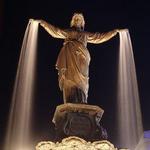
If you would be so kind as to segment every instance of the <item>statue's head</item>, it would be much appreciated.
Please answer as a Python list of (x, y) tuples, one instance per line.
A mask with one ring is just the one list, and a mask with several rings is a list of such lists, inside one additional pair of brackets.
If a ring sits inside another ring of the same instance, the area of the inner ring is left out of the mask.
[(72, 19), (70, 23), (71, 28), (72, 27), (76, 27), (79, 28), (84, 29), (85, 23), (84, 17), (82, 13), (74, 13), (72, 17)]

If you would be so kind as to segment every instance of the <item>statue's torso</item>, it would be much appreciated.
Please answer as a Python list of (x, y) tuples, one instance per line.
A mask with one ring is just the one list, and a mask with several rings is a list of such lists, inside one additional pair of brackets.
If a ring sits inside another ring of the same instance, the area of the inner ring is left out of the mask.
[(68, 30), (67, 38), (65, 39), (65, 43), (71, 41), (77, 41), (84, 45), (86, 48), (87, 44), (87, 37), (85, 32), (84, 31), (72, 30)]

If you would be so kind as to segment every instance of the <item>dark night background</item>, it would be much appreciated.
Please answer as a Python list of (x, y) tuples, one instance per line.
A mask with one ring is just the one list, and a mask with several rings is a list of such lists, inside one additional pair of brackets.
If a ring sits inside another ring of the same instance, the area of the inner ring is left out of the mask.
[[(125, 1), (91, 0), (72, 0), (68, 1), (62, 0), (49, 1), (23, 0), (15, 0), (11, 1), (5, 0), (1, 0), (0, 3), (0, 69), (0, 77), (0, 144), (2, 144), (6, 129), (8, 115), (17, 67), (21, 47), (24, 34), (28, 21), (30, 18), (47, 20), (50, 23), (59, 27), (65, 28), (69, 27), (70, 20), (74, 12), (82, 12), (85, 18), (86, 23), (85, 26), (85, 30), (93, 32), (104, 32), (119, 28), (128, 28), (131, 36), (135, 60), (141, 105), (144, 130), (150, 130), (150, 72), (149, 68), (150, 60), (149, 56), (150, 52), (149, 44), (150, 42), (150, 5), (144, 1)], [(34, 117), (33, 121), (34, 121), (33, 127), (36, 139), (44, 140), (48, 139), (53, 135), (50, 135), (53, 125), (51, 122), (56, 106), (63, 103), (62, 94), (59, 90), (57, 79), (57, 72), (55, 69), (55, 64), (58, 54), (63, 42), (62, 40), (52, 38), (41, 26), (39, 29), (37, 73), (36, 88), (33, 112)], [(115, 125), (116, 115), (116, 88), (118, 52), (119, 44), (119, 36), (116, 36), (107, 42), (102, 44), (96, 45), (89, 44), (88, 47), (92, 58), (90, 66), (90, 85), (88, 101), (91, 104), (98, 105), (105, 110), (102, 120), (103, 124), (108, 131), (110, 140), (115, 143), (116, 123)]]

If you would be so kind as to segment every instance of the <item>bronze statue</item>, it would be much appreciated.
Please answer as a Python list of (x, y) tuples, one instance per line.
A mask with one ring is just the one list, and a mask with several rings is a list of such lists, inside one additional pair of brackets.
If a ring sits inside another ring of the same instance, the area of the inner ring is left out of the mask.
[(56, 64), (56, 68), (58, 71), (58, 78), (60, 90), (64, 91), (63, 92), (63, 95), (64, 103), (87, 103), (88, 92), (89, 86), (89, 72), (90, 56), (89, 52), (87, 48), (87, 43), (99, 44), (109, 40), (110, 39), (116, 35), (119, 31), (118, 29), (105, 33), (92, 33), (85, 31), (84, 30), (85, 23), (83, 15), (80, 13), (75, 13), (72, 18), (69, 29), (61, 29), (54, 26), (50, 24), (43, 20), (37, 20), (40, 24), (52, 37), (57, 38), (64, 39), (63, 47), (62, 47), (58, 56)]

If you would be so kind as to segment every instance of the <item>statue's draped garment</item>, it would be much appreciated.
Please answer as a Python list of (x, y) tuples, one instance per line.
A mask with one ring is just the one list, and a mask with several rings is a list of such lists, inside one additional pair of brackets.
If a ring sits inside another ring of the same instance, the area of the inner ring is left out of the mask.
[(61, 49), (58, 56), (56, 64), (56, 68), (58, 71), (58, 76), (59, 86), (60, 88), (63, 92), (64, 103), (68, 102), (87, 103), (88, 90), (89, 86), (89, 70), (90, 56), (89, 52), (87, 48), (87, 43), (91, 43), (98, 44), (104, 42), (108, 40), (117, 34), (117, 31), (115, 30), (105, 33), (92, 33), (81, 30), (78, 30), (74, 28), (68, 29), (61, 29), (54, 26), (42, 20), (41, 27), (42, 25), (45, 29), (52, 37), (57, 38), (64, 39), (63, 47)]

